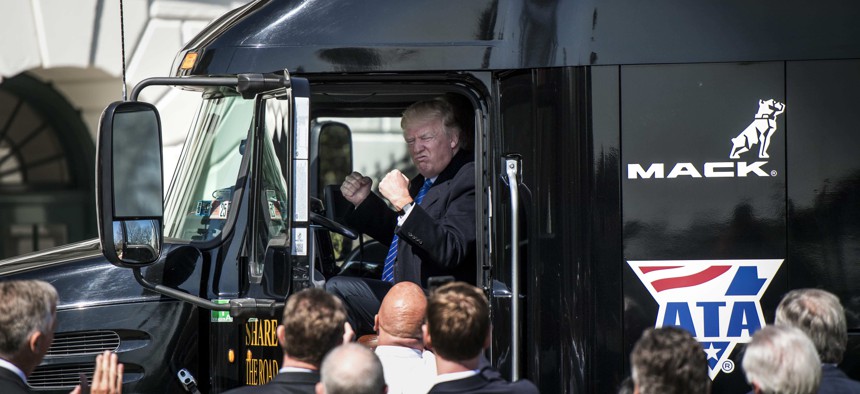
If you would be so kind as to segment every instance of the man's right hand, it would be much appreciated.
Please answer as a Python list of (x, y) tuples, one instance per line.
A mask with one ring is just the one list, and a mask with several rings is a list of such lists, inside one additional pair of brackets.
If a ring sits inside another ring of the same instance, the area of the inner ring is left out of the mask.
[(361, 204), (371, 191), (372, 179), (357, 172), (353, 172), (346, 177), (340, 188), (341, 191), (344, 197), (356, 207)]

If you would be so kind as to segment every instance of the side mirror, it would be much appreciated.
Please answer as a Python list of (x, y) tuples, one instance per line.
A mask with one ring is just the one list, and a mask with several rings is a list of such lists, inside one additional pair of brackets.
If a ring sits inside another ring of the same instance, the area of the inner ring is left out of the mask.
[(114, 102), (105, 109), (100, 120), (98, 143), (96, 187), (99, 234), (103, 254), (113, 264), (124, 267), (140, 267), (156, 262), (162, 250), (163, 196), (161, 129), (159, 114), (153, 105), (141, 102)]
[(320, 193), (326, 185), (335, 184), (340, 185), (346, 176), (350, 174), (353, 170), (353, 160), (351, 129), (345, 124), (331, 121), (322, 123), (317, 126), (319, 129), (314, 131), (317, 136), (317, 160), (318, 164), (317, 169), (317, 180), (318, 178), (317, 192)]

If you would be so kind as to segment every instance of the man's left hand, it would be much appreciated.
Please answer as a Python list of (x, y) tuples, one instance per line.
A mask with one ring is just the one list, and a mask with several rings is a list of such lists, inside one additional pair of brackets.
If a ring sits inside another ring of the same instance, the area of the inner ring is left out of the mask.
[(382, 180), (379, 185), (379, 192), (399, 211), (406, 205), (413, 201), (412, 197), (409, 195), (408, 186), (409, 181), (407, 177), (398, 170), (396, 169), (388, 173)]
[(116, 353), (106, 351), (102, 354), (97, 356), (96, 359), (92, 384), (88, 389), (85, 383), (85, 377), (82, 377), (83, 384), (76, 386), (70, 394), (121, 394), (122, 389), (124, 365), (118, 362), (118, 358)]

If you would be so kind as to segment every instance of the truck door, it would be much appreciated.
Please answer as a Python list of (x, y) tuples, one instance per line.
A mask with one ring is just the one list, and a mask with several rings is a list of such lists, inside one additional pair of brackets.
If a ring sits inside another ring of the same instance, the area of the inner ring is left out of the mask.
[[(310, 213), (309, 198), (309, 100), (306, 81), (293, 78), (293, 89), (285, 93), (258, 95), (254, 125), (256, 129), (251, 169), (250, 212), (251, 224), (246, 236), (250, 241), (245, 244), (247, 261), (240, 263), (243, 297), (283, 301), (288, 295), (312, 286), (312, 271), (309, 258), (313, 253), (313, 238), (309, 230)], [(263, 385), (277, 375), (282, 359), (282, 352), (275, 331), (281, 320), (280, 309), (272, 314), (261, 314), (241, 319), (239, 326), (241, 340), (238, 347), (243, 372), (239, 382), (245, 385)]]
[[(290, 294), (310, 285), (308, 254), (312, 247), (308, 234), (308, 86), (306, 80), (276, 76), (243, 75), (238, 78), (259, 83), (239, 86), (237, 91), (228, 86), (204, 95), (205, 103), (187, 141), (167, 203), (165, 233), (172, 239), (191, 244), (180, 247), (202, 255), (203, 262), (212, 262), (203, 279), (206, 286), (205, 299), (188, 300), (211, 310), (201, 317), (207, 344), (204, 351), (210, 377), (198, 371), (189, 371), (210, 382), (209, 390), (218, 392), (240, 385), (263, 385), (277, 374), (282, 355), (275, 334), (284, 300)], [(199, 83), (211, 83), (203, 78)]]
[[(493, 327), (493, 342), (490, 355), (492, 363), (511, 379), (521, 378), (524, 364), (522, 359), (524, 318), (521, 313), (523, 304), (519, 300), (521, 289), (523, 267), (528, 267), (528, 215), (522, 208), (527, 205), (522, 202), (522, 197), (527, 195), (527, 186), (523, 184), (522, 165), (532, 159), (532, 142), (526, 130), (530, 130), (533, 113), (531, 97), (531, 75), (527, 71), (507, 76), (497, 82), (500, 97), (499, 112), (500, 132), (493, 135), (497, 149), (494, 158), (496, 162), (490, 164), (494, 174), (491, 184), (492, 190), (494, 223), (493, 238), (490, 244), (495, 245), (493, 265), (489, 284)], [(514, 264), (518, 267), (514, 273)]]
[[(295, 205), (288, 186), (294, 179), (291, 172), (294, 166), (289, 147), (293, 139), (289, 120), (291, 115), (290, 102), (285, 97), (265, 96), (259, 98), (257, 104), (257, 129), (252, 169), (252, 181), (254, 186), (250, 188), (251, 215), (252, 221), (246, 236), (251, 241), (245, 245), (248, 255), (244, 264), (240, 264), (243, 274), (239, 277), (247, 297), (282, 300), (291, 292), (291, 271), (289, 255), (291, 214)], [(240, 377), (240, 383), (246, 385), (262, 385), (271, 380), (280, 368), (282, 353), (276, 337), (276, 328), (280, 323), (280, 314), (276, 313), (272, 315), (259, 315), (240, 319), (239, 330), (238, 358), (244, 372)]]
[(494, 330), (491, 362), (512, 379), (527, 378), (535, 382), (542, 392), (579, 392), (585, 381), (584, 363), (590, 338), (591, 288), (583, 229), (589, 202), (584, 196), (583, 187), (590, 178), (590, 158), (582, 153), (586, 136), (585, 100), (581, 99), (586, 91), (583, 69), (561, 69), (525, 70), (501, 75), (495, 80), (498, 97), (498, 132), (491, 134), (495, 162), (491, 164), (495, 172), (492, 180), (494, 227), (492, 231), (495, 252), (491, 295)]

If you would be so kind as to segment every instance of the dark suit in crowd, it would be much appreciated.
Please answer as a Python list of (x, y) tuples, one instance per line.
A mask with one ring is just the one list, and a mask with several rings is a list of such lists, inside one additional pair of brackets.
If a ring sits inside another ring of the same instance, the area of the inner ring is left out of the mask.
[(822, 364), (822, 374), (818, 394), (860, 394), (860, 382), (851, 379), (841, 370), (836, 365), (830, 364)]
[(0, 368), (0, 393), (7, 394), (26, 394), (31, 392), (29, 388), (19, 376), (10, 370), (4, 368)]
[(465, 393), (488, 394), (536, 394), (540, 392), (533, 383), (527, 380), (522, 380), (515, 382), (509, 382), (502, 378), (498, 371), (490, 367), (486, 367), (476, 375), (462, 379), (438, 383), (431, 388), (428, 394)]
[(320, 374), (317, 370), (310, 372), (289, 372), (279, 373), (270, 381), (264, 385), (260, 386), (246, 386), (229, 391), (233, 394), (314, 394), (316, 385), (320, 380)]

